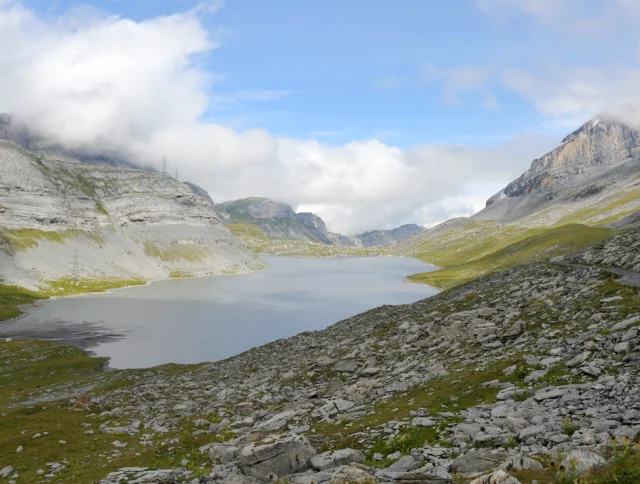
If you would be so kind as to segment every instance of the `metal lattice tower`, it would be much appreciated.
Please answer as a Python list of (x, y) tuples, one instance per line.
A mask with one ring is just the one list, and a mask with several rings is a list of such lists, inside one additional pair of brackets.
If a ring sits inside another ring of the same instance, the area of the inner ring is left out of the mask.
[(163, 173), (167, 174), (167, 163), (166, 156), (164, 156), (163, 159)]
[(77, 248), (76, 248), (72, 257), (71, 266), (72, 266), (71, 271), (71, 275), (73, 282), (73, 283), (76, 287), (79, 283), (79, 253)]
[(176, 169), (175, 176), (175, 178), (178, 182), (179, 180), (179, 170)]

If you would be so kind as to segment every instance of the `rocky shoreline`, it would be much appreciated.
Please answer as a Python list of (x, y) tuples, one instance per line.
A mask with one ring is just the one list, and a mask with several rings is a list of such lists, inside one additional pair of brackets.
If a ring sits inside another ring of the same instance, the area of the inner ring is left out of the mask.
[[(274, 480), (292, 483), (356, 482), (495, 483), (561, 482), (612, 464), (620, 453), (635, 453), (640, 432), (640, 296), (636, 287), (620, 283), (610, 270), (618, 268), (631, 272), (640, 264), (640, 230), (626, 232), (602, 244), (565, 258), (570, 265), (539, 263), (487, 276), (410, 305), (380, 307), (340, 322), (322, 331), (308, 332), (257, 348), (224, 361), (180, 368), (171, 365), (147, 371), (110, 372), (117, 388), (90, 397), (97, 431), (127, 445), (126, 452), (140, 452), (151, 445), (171, 449), (183, 463), (174, 467), (123, 467), (106, 475), (102, 484), (126, 482), (253, 483)], [(78, 392), (68, 386), (49, 391), (47, 399), (70, 398), (73, 403)], [(179, 445), (189, 437), (202, 442), (196, 450), (179, 455)], [(105, 456), (104, 466), (116, 461), (116, 453)]]

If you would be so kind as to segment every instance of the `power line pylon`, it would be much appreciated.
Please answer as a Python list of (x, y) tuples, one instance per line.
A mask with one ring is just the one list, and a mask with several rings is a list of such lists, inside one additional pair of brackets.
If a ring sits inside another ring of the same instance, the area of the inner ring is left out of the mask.
[(74, 286), (77, 286), (79, 283), (79, 274), (80, 270), (79, 265), (79, 253), (77, 248), (76, 248), (72, 257), (71, 266), (72, 266), (71, 271), (71, 275), (72, 281)]

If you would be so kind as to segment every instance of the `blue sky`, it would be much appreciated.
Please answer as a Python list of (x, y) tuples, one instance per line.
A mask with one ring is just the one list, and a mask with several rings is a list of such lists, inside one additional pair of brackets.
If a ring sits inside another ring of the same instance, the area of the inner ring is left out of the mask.
[(0, 23), (5, 19), (6, 44), (17, 47), (0, 51), (0, 86), (13, 95), (0, 99), (3, 108), (21, 115), (42, 131), (73, 146), (104, 145), (150, 165), (166, 154), (174, 167), (209, 190), (216, 200), (258, 195), (283, 199), (297, 208), (315, 210), (328, 221), (330, 228), (349, 232), (415, 222), (429, 226), (453, 216), (469, 215), (480, 209), (486, 199), (526, 169), (532, 159), (553, 148), (561, 138), (598, 113), (635, 100), (640, 74), (638, 63), (640, 3), (633, 0), (281, 0), (227, 0), (223, 3), (180, 0), (100, 0), (86, 1), (0, 0)]
[[(212, 32), (220, 31), (221, 48), (202, 59), (212, 73), (225, 76), (212, 88), (212, 96), (232, 96), (239, 91), (273, 91), (274, 99), (268, 102), (246, 101), (217, 109), (214, 105), (203, 118), (229, 124), (241, 129), (263, 127), (277, 136), (302, 138), (323, 137), (327, 142), (340, 144), (355, 138), (373, 137), (402, 146), (430, 143), (465, 143), (475, 145), (495, 144), (525, 130), (563, 135), (567, 129), (547, 125), (529, 102), (497, 85), (490, 88), (501, 108), (487, 109), (482, 105), (483, 97), (476, 92), (457, 94), (458, 104), (444, 101), (440, 83), (425, 77), (423, 70), (428, 63), (446, 69), (461, 65), (522, 65), (521, 59), (527, 57), (526, 66), (549, 56), (560, 58), (565, 54), (555, 49), (555, 38), (540, 35), (539, 26), (528, 17), (513, 17), (505, 21), (487, 15), (468, 0), (440, 1), (403, 0), (335, 0), (315, 1), (293, 0), (228, 0), (218, 13), (203, 20)], [(156, 16), (182, 12), (197, 3), (183, 0), (165, 1), (120, 1), (102, 0), (88, 3), (107, 12), (140, 21)], [(60, 15), (79, 3), (67, 0), (58, 2), (31, 1), (26, 4), (49, 15)]]

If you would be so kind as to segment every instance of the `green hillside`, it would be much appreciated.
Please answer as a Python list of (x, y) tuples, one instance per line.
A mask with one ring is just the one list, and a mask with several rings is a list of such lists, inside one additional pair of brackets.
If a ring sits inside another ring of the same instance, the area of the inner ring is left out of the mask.
[[(425, 283), (444, 289), (463, 283), (492, 272), (504, 270), (519, 265), (537, 261), (547, 260), (558, 255), (562, 255), (599, 242), (616, 234), (614, 230), (591, 227), (579, 224), (571, 224), (549, 229), (533, 229), (523, 233), (496, 230), (488, 234), (481, 234), (476, 237), (466, 237), (466, 245), (463, 238), (458, 238), (455, 244), (446, 248), (441, 245), (439, 251), (422, 253), (417, 256), (431, 262), (438, 260), (447, 262), (442, 264), (444, 268), (438, 271), (413, 275), (408, 278), (412, 281)], [(450, 260), (462, 261), (457, 264), (451, 264)], [(473, 254), (481, 254), (478, 257), (469, 256)], [(511, 243), (506, 243), (511, 235)], [(491, 241), (495, 243), (492, 248)]]

